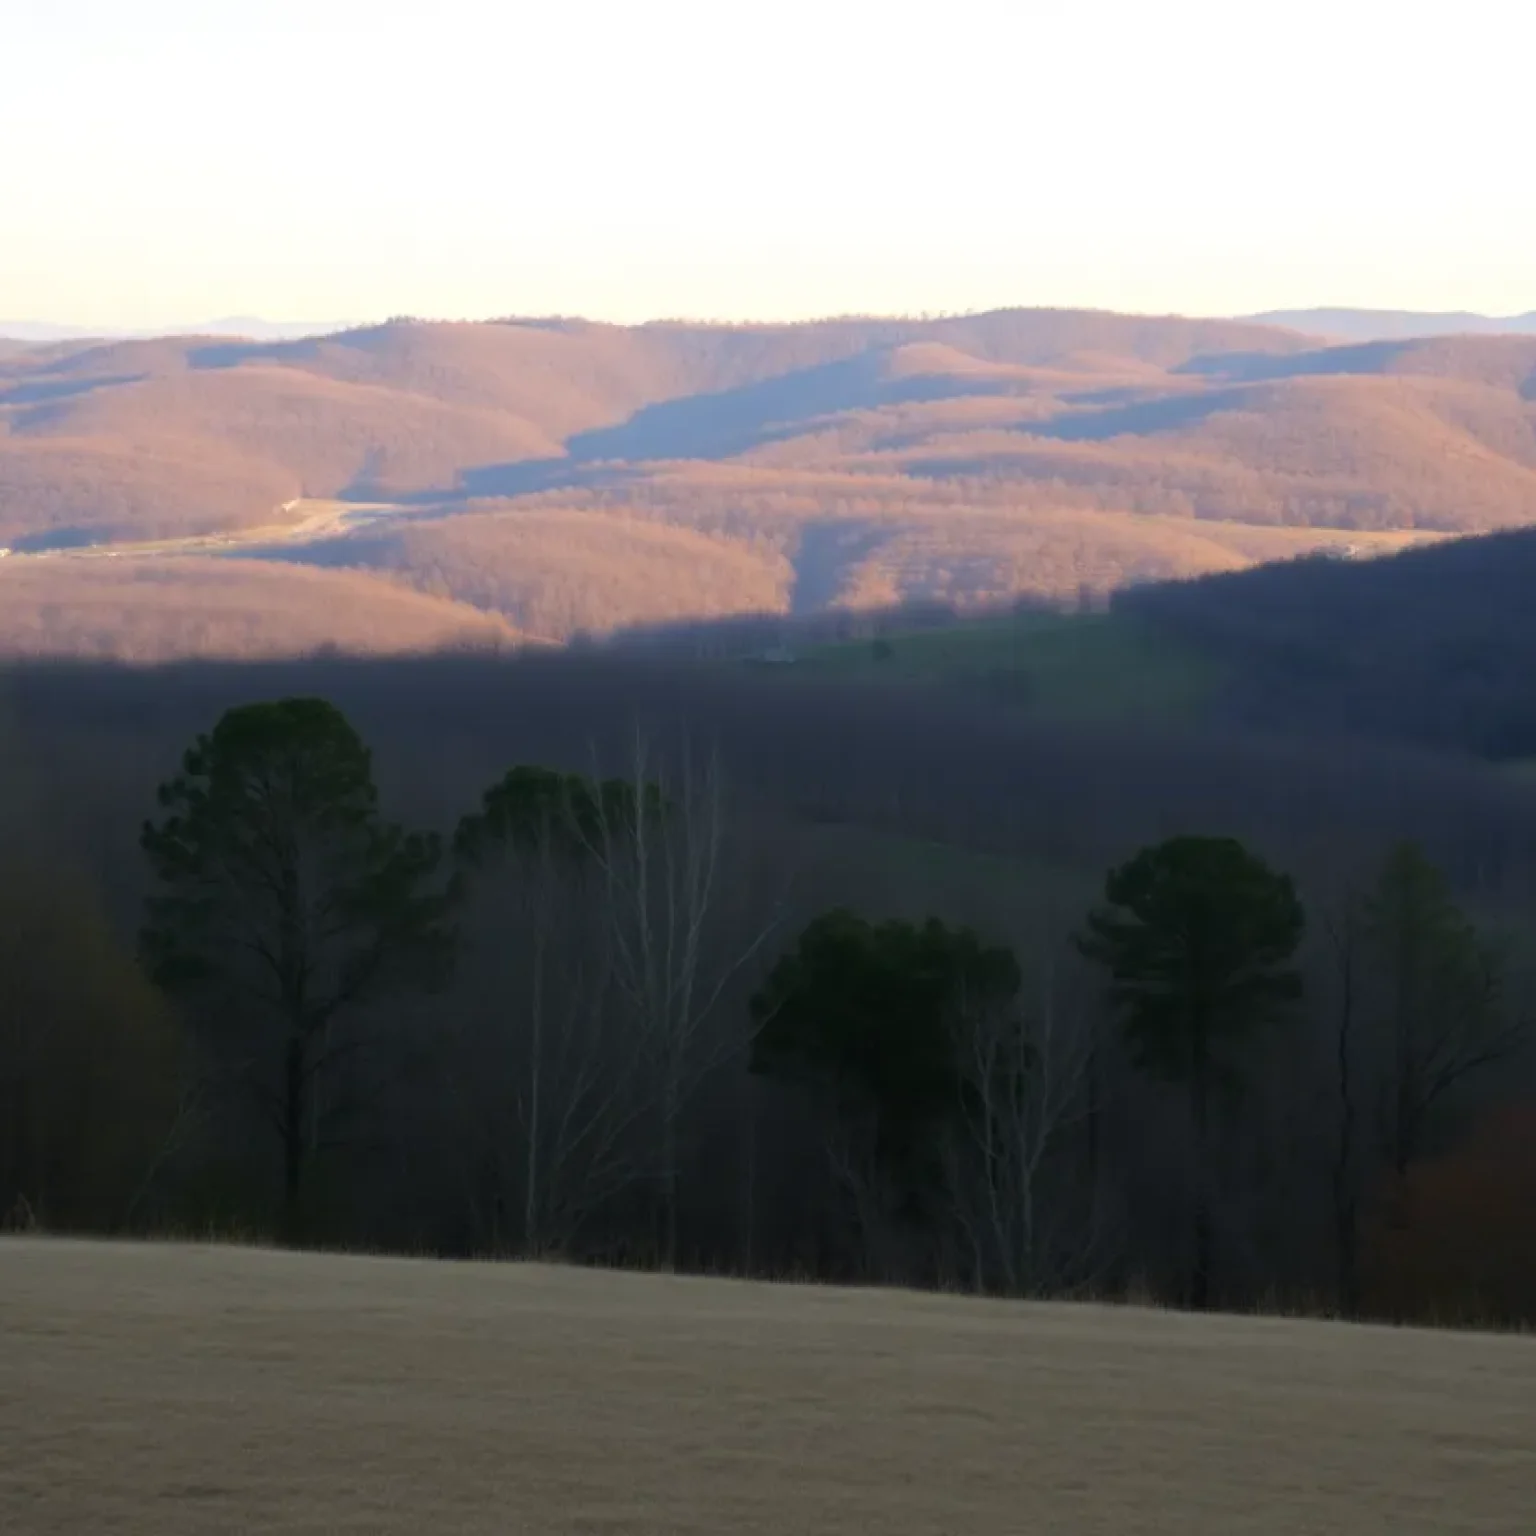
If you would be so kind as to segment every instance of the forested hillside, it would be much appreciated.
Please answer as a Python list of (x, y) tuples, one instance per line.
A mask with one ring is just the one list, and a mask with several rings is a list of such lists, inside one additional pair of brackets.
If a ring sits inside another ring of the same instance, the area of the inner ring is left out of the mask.
[(1457, 540), (1383, 561), (1351, 562), (1311, 559), (1280, 563), (1239, 574), (1146, 588), (1118, 597), (1115, 608), (1230, 664), (1234, 675), (1220, 702), (1222, 717), (1279, 732), (1342, 733), (1409, 740), (1505, 760), (1536, 756), (1536, 705), (1530, 682), (1536, 670), (1536, 619), (1529, 599), (1536, 579), (1536, 533), (1515, 532)]
[(779, 326), (601, 325), (572, 321), (388, 325), (281, 343), (194, 338), (33, 347), (0, 358), (0, 542), (13, 552), (0, 574), (5, 607), (23, 616), (0, 639), (14, 655), (44, 631), (51, 654), (97, 648), (37, 611), (72, 609), (83, 562), (115, 557), (91, 581), (119, 584), (136, 632), (151, 632), (163, 610), (128, 571), (192, 554), (225, 562), (248, 610), (270, 614), (262, 634), (191, 642), (173, 627), (149, 649), (230, 655), (281, 649), (295, 565), (352, 568), (348, 607), (379, 611), (336, 622), (335, 643), (362, 650), (414, 649), (395, 586), (477, 608), (496, 625), (552, 641), (655, 622), (765, 611), (793, 616), (932, 601), (972, 609), (1022, 596), (1054, 602), (1146, 581), (1226, 571), (1328, 545), (1374, 554), (1451, 534), (1517, 527), (1536, 518), (1536, 338), (1473, 336), (1332, 346), (1290, 330), (1248, 323), (1024, 310), (933, 321), (855, 320)]

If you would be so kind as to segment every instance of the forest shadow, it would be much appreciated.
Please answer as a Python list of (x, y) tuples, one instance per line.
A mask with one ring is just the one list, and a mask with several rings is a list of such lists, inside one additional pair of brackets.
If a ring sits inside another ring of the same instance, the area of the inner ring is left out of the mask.
[(50, 404), (73, 399), (105, 389), (143, 382), (149, 375), (142, 373), (124, 374), (77, 379), (51, 379), (25, 382), (0, 391), (0, 407), (24, 406)]
[(1411, 348), (1413, 342), (1394, 340), (1330, 347), (1286, 356), (1267, 353), (1220, 353), (1199, 355), (1170, 370), (1174, 374), (1219, 378), (1234, 382), (1259, 382), (1308, 376), (1367, 375), (1382, 373), (1388, 364)]
[(1171, 431), (1199, 423), (1214, 414), (1242, 408), (1247, 392), (1239, 388), (1198, 393), (1167, 396), (1086, 412), (1067, 412), (1039, 421), (1024, 422), (1011, 430), (1021, 435), (1068, 441), (1101, 441), (1124, 435), (1147, 435)]
[[(846, 413), (899, 405), (1009, 392), (1010, 380), (930, 375), (890, 377), (887, 350), (880, 347), (847, 359), (794, 371), (748, 385), (668, 400), (644, 407), (619, 424), (572, 434), (561, 457), (474, 466), (462, 471), (454, 488), (432, 490), (404, 500), (424, 503), (477, 498), (505, 498), (614, 481), (626, 473), (622, 467), (673, 461), (720, 461), (803, 435), (823, 422)], [(349, 489), (348, 496), (360, 500), (364, 487)]]
[(836, 602), (851, 571), (899, 530), (888, 524), (845, 520), (817, 520), (805, 524), (792, 559), (794, 578), (790, 596), (790, 613), (798, 619), (828, 609)]

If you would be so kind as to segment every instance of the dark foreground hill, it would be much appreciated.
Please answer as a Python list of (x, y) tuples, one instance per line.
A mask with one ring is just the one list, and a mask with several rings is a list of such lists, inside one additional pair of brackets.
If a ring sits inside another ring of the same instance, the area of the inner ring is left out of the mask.
[(1455, 540), (1381, 561), (1357, 562), (1310, 558), (1227, 575), (1140, 589), (1117, 599), (1117, 611), (1146, 621), (1203, 653), (1224, 658), (1236, 675), (1221, 703), (1226, 718), (1276, 731), (1392, 737), (1504, 759), (1536, 756), (1536, 605), (1536, 531)]

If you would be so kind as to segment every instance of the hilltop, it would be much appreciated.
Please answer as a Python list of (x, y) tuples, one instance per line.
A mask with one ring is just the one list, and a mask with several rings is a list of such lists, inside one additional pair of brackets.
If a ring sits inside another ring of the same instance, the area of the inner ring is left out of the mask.
[[(73, 604), (82, 552), (124, 557), (90, 578), (137, 604), (144, 565), (190, 556), (219, 563), (256, 608), (307, 601), (301, 566), (348, 567), (352, 627), (383, 637), (404, 585), (516, 631), (555, 640), (673, 619), (755, 612), (796, 614), (927, 601), (979, 607), (1021, 594), (1054, 602), (1159, 579), (1233, 570), (1330, 544), (1369, 554), (1447, 535), (1516, 527), (1536, 520), (1536, 337), (1476, 336), (1335, 346), (1296, 330), (1246, 322), (1025, 310), (925, 321), (850, 319), (794, 325), (600, 324), (569, 320), (391, 324), (278, 342), (214, 336), (41, 344), (0, 355), (0, 543), (17, 554), (0, 573), (8, 610)], [(258, 648), (282, 642), (278, 618)]]

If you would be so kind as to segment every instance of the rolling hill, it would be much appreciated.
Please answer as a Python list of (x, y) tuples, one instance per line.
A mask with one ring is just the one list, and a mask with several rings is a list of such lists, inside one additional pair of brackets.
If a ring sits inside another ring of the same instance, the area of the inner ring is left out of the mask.
[[(351, 615), (379, 598), (363, 629), (381, 636), (402, 612), (401, 589), (484, 614), (492, 626), (553, 639), (684, 618), (942, 601), (966, 608), (1022, 594), (1054, 601), (1164, 578), (1234, 570), (1332, 543), (1369, 554), (1425, 539), (1536, 523), (1536, 336), (1462, 336), (1333, 346), (1295, 330), (1244, 322), (1023, 310), (928, 321), (857, 319), (780, 326), (607, 325), (570, 320), (388, 325), (274, 342), (208, 337), (53, 343), (0, 354), (0, 543), (14, 552), (0, 571), (0, 602), (69, 604), (79, 555), (109, 545), (123, 558), (91, 573), (92, 592), (143, 582), (145, 569), (190, 556), (244, 585), (243, 602), (277, 604), (261, 646), (279, 642), (299, 586), (279, 590), (282, 566), (348, 570)], [(333, 502), (358, 511), (316, 522), (309, 510)]]

